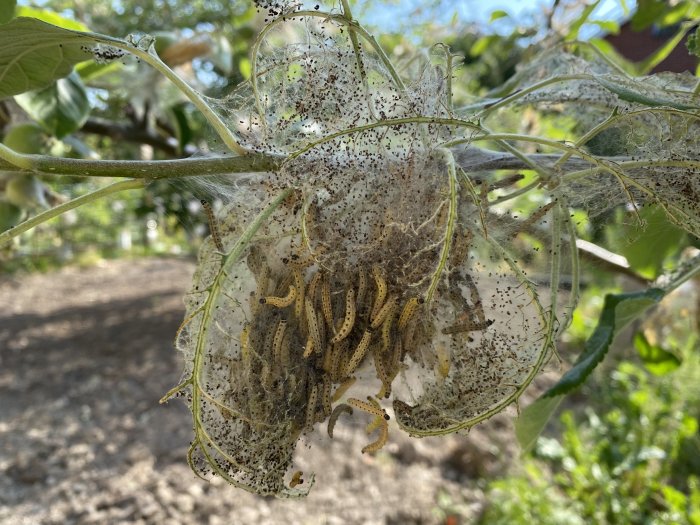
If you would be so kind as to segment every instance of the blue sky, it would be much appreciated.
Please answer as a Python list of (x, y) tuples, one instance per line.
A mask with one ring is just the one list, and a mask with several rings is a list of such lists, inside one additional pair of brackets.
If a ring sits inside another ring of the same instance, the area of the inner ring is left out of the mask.
[[(472, 22), (489, 27), (497, 31), (502, 28), (503, 32), (510, 32), (514, 24), (525, 23), (553, 4), (553, 0), (443, 0), (441, 8), (432, 14), (438, 17), (438, 22), (447, 23), (456, 15), (460, 22)], [(396, 31), (411, 26), (410, 14), (426, 4), (420, 0), (405, 0), (378, 2), (374, 0), (360, 0), (361, 4), (367, 3), (368, 7), (363, 16), (363, 21), (390, 31)], [(624, 16), (623, 2), (619, 0), (602, 0), (592, 15), (591, 19), (609, 19), (622, 20)], [(489, 24), (490, 14), (496, 10), (503, 10), (511, 14), (510, 19), (502, 19)], [(591, 36), (596, 31), (592, 25), (582, 31), (581, 37)], [(636, 4), (636, 0), (626, 0), (627, 7), (632, 11)], [(412, 22), (422, 22), (418, 18)]]

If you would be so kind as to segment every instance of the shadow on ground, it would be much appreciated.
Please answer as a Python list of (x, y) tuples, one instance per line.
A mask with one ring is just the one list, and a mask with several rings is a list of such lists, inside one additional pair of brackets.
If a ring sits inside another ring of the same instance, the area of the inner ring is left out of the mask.
[(359, 453), (368, 440), (361, 421), (340, 422), (332, 442), (320, 429), (312, 443), (301, 444), (296, 462), (301, 470), (316, 472), (316, 485), (308, 498), (297, 502), (257, 497), (215, 480), (208, 484), (193, 476), (184, 459), (192, 432), (190, 416), (184, 404), (178, 401), (159, 406), (158, 399), (179, 380), (183, 363), (171, 342), (183, 316), (182, 295), (189, 284), (194, 267), (192, 262), (164, 259), (113, 261), (88, 269), (67, 268), (55, 273), (0, 279), (0, 456), (0, 522), (11, 524), (173, 523), (247, 524), (332, 523), (392, 524), (444, 523), (452, 513), (468, 524), (485, 505), (477, 478), (500, 474), (516, 454), (509, 417), (501, 416), (473, 431), (468, 438), (461, 436), (412, 440), (392, 426), (389, 445), (373, 458)]

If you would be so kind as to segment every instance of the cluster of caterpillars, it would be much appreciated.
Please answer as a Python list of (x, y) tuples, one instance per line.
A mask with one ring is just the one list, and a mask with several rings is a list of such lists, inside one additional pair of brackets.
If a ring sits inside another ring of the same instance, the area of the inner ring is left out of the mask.
[(298, 370), (297, 375), (304, 378), (305, 384), (305, 407), (298, 419), (299, 427), (307, 432), (316, 423), (330, 418), (328, 430), (331, 437), (336, 420), (343, 411), (352, 411), (352, 406), (375, 416), (370, 430), (380, 429), (379, 439), (364, 448), (362, 452), (375, 452), (386, 443), (389, 417), (375, 398), (369, 397), (367, 401), (351, 398), (333, 409), (332, 405), (340, 400), (356, 380), (354, 373), (368, 359), (372, 359), (381, 387), (376, 397), (390, 397), (392, 382), (399, 372), (406, 354), (414, 345), (416, 331), (420, 324), (420, 310), (424, 302), (422, 297), (415, 295), (404, 297), (393, 291), (382, 269), (377, 264), (368, 269), (361, 267), (352, 273), (333, 274), (313, 266), (313, 259), (284, 259), (285, 269), (281, 277), (275, 278), (260, 250), (252, 250), (247, 263), (255, 274), (256, 288), (249, 299), (253, 319), (245, 325), (240, 336), (242, 362), (256, 369), (254, 361), (260, 362), (260, 381), (264, 389), (275, 389), (275, 383), (283, 382), (289, 370)]

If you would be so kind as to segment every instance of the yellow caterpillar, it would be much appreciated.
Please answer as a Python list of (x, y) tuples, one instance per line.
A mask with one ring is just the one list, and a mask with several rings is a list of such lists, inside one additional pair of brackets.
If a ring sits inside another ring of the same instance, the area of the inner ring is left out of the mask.
[(280, 308), (284, 308), (290, 306), (294, 301), (296, 297), (296, 288), (292, 285), (290, 285), (288, 294), (284, 297), (271, 296), (263, 297), (259, 300), (260, 304), (268, 304), (275, 307)]
[(356, 316), (356, 307), (355, 302), (354, 289), (350, 288), (347, 293), (346, 300), (346, 310), (343, 322), (339, 330), (331, 340), (331, 344), (335, 344), (346, 338), (350, 333), (354, 325)]

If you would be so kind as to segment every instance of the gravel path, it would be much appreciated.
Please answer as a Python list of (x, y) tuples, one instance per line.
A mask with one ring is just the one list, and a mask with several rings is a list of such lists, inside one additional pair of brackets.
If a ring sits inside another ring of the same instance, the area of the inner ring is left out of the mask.
[(183, 315), (182, 294), (189, 284), (194, 267), (192, 262), (168, 259), (110, 261), (89, 269), (67, 268), (54, 273), (0, 279), (0, 449), (0, 524), (113, 524), (121, 523), (174, 524), (376, 524), (471, 523), (484, 507), (483, 478), (501, 474), (517, 454), (510, 418), (502, 415), (473, 430), (470, 435), (412, 440), (393, 426), (389, 444), (373, 458), (359, 452), (368, 441), (361, 420), (340, 419), (334, 441), (317, 430), (313, 443), (300, 443), (297, 462), (304, 472), (315, 471), (317, 482), (308, 499), (291, 501), (259, 497), (231, 487), (217, 479), (209, 484), (195, 477), (184, 460), (192, 431), (190, 416), (183, 402), (175, 401), (159, 406), (158, 399), (180, 379), (181, 359), (171, 342)]

